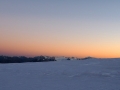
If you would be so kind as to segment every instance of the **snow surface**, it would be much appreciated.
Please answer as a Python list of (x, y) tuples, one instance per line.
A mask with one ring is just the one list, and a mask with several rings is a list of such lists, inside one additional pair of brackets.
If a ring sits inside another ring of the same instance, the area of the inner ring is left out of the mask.
[(50, 62), (46, 62), (28, 63), (22, 63), (4, 64), (0, 64), (0, 90), (120, 90), (120, 59), (89, 59), (85, 60), (76, 60), (68, 61), (70, 60), (65, 60)]

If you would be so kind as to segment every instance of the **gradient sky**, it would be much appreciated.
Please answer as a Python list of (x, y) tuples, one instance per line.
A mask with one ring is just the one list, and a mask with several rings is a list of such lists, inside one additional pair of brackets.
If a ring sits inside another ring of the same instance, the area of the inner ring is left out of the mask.
[(81, 57), (90, 56), (103, 58), (120, 57), (120, 0), (0, 0), (0, 55), (5, 55), (16, 56), (14, 55), (23, 56), (21, 55), (30, 56), (46, 55), (53, 56), (70, 56)]

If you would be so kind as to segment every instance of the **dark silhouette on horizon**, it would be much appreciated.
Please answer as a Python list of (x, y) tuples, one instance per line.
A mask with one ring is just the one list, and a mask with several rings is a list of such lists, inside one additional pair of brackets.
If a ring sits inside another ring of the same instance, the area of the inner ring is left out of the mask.
[[(44, 56), (40, 56), (32, 57), (18, 56), (12, 56), (14, 57), (6, 56), (0, 56), (0, 63), (19, 63), (32, 62), (45, 62), (54, 61), (58, 61), (54, 58), (56, 57)], [(66, 60), (72, 60), (73, 59), (78, 60), (82, 60), (91, 59), (92, 57), (78, 58), (73, 57), (69, 58), (71, 57), (66, 57)]]
[(55, 58), (56, 57), (52, 57), (46, 56), (48, 57), (43, 56), (39, 56), (33, 57), (28, 58), (24, 56), (18, 56), (20, 57), (16, 56), (12, 57), (8, 56), (0, 56), (0, 63), (18, 63), (31, 62), (45, 62), (52, 61), (56, 61)]

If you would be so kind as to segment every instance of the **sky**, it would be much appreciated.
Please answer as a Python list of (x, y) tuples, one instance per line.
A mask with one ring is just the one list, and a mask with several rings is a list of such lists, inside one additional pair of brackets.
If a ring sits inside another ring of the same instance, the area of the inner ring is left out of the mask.
[(21, 56), (37, 56), (42, 55), (53, 56), (80, 57), (84, 57), (89, 56), (103, 58), (111, 58), (120, 57), (120, 10), (119, 12), (120, 6), (120, 1), (118, 0), (0, 0), (0, 55)]

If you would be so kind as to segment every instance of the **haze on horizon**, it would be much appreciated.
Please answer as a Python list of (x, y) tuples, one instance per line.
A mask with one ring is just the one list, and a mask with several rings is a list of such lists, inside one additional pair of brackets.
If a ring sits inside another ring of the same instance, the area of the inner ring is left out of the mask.
[(9, 0), (11, 1), (5, 0), (0, 0), (0, 55), (17, 55), (22, 56), (20, 55), (31, 56), (45, 55), (54, 56), (70, 56), (81, 57), (90, 56), (94, 57), (107, 58), (120, 57), (120, 11), (119, 13), (120, 5), (120, 1), (118, 0), (63, 0), (59, 0), (61, 1), (55, 0)]

